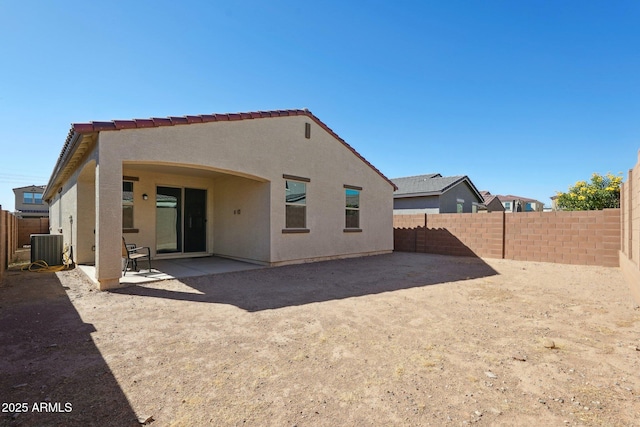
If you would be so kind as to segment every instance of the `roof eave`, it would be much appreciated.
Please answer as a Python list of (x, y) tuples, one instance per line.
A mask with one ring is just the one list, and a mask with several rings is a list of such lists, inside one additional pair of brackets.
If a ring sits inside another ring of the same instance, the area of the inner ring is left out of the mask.
[(66, 141), (62, 149), (45, 190), (43, 194), (43, 198), (46, 202), (53, 197), (55, 190), (74, 169), (79, 163), (86, 153), (91, 142), (95, 141), (98, 132), (84, 132), (82, 127), (78, 128), (74, 123), (71, 128)]
[(440, 191), (434, 191), (430, 192), (410, 193), (402, 193), (394, 194), (394, 198), (408, 198), (421, 197), (434, 196), (438, 196), (442, 194), (444, 192)]

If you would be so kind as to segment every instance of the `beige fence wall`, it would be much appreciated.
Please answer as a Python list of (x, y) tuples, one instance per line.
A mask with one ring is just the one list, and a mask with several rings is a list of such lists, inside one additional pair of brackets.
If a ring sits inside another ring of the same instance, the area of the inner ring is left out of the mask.
[(24, 218), (18, 219), (18, 247), (22, 247), (30, 244), (30, 238), (31, 234), (49, 234), (49, 218)]
[(640, 151), (638, 161), (634, 167), (630, 169), (626, 180), (623, 184), (621, 190), (621, 239), (620, 264), (621, 269), (631, 288), (636, 301), (640, 303)]
[(12, 214), (4, 210), (3, 211), (0, 205), (0, 281), (3, 279), (7, 268), (10, 262), (14, 259), (17, 246), (17, 235), (18, 231), (17, 218)]
[(395, 250), (434, 253), (450, 255), (475, 255), (480, 257), (588, 265), (619, 266), (620, 234), (620, 209), (606, 209), (601, 211), (508, 213), (496, 212), (485, 214), (444, 214), (398, 215), (394, 216), (394, 238)]
[(606, 209), (601, 211), (547, 212), (539, 212), (511, 215), (505, 215), (505, 258), (510, 259), (586, 265), (619, 266), (620, 234), (620, 209)]

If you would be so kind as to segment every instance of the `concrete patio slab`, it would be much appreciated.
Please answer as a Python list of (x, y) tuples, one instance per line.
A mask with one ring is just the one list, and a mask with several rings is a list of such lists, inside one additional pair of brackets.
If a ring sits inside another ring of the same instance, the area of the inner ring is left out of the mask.
[[(127, 271), (125, 275), (120, 279), (120, 284), (129, 285), (140, 284), (163, 280), (176, 279), (231, 272), (264, 268), (265, 266), (250, 263), (226, 258), (212, 256), (208, 257), (171, 259), (152, 260), (151, 267), (151, 271), (142, 267), (137, 271)], [(76, 266), (87, 275), (94, 283), (98, 283), (95, 277), (95, 266), (85, 265)], [(144, 262), (139, 266), (143, 267), (147, 264)]]

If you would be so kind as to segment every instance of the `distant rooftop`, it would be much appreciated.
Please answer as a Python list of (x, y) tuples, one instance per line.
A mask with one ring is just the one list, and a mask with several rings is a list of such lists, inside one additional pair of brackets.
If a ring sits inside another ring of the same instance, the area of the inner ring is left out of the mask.
[(394, 193), (394, 197), (403, 196), (418, 196), (439, 195), (445, 192), (452, 187), (461, 182), (466, 180), (469, 185), (477, 194), (479, 199), (482, 200), (482, 197), (471, 181), (466, 175), (462, 175), (445, 177), (438, 173), (420, 175), (407, 177), (394, 178), (390, 180), (399, 188)]

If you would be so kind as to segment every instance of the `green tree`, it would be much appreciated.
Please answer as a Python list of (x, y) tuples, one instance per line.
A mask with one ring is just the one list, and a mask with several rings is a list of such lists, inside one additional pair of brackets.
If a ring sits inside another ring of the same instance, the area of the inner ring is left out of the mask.
[(557, 206), (559, 210), (567, 210), (571, 211), (582, 210), (598, 210), (606, 208), (618, 208), (620, 205), (620, 187), (623, 178), (609, 173), (602, 175), (594, 172), (589, 183), (583, 181), (579, 181), (574, 185), (570, 187), (566, 193), (560, 192), (557, 193)]

